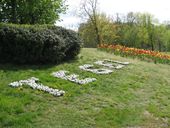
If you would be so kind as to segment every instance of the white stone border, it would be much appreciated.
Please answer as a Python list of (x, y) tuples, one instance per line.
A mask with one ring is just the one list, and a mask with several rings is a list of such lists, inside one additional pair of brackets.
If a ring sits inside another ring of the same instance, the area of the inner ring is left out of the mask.
[(125, 65), (118, 64), (114, 65), (113, 63), (107, 63), (104, 61), (95, 61), (97, 62), (93, 62), (98, 65), (99, 65), (110, 68), (119, 69), (123, 68)]
[(123, 62), (114, 60), (104, 59), (104, 61), (113, 62), (111, 63), (116, 63), (124, 65), (129, 65), (131, 63), (129, 62)]
[(65, 91), (51, 88), (47, 86), (45, 86), (42, 84), (36, 83), (40, 80), (38, 78), (32, 77), (30, 79), (17, 81), (9, 84), (9, 86), (14, 87), (19, 87), (24, 85), (28, 85), (29, 86), (33, 89), (42, 90), (40, 91), (48, 92), (48, 93), (53, 95), (56, 96), (61, 96), (65, 94)]
[(97, 74), (109, 74), (113, 72), (112, 70), (108, 69), (100, 68), (102, 69), (93, 69), (94, 65), (86, 64), (78, 67), (81, 68), (79, 69), (90, 72)]
[(60, 71), (54, 72), (53, 71), (52, 76), (66, 80), (68, 80), (75, 83), (83, 85), (81, 84), (88, 84), (89, 83), (98, 80), (95, 78), (89, 78), (81, 79), (77, 78), (80, 76), (75, 74), (67, 75), (65, 74), (70, 72), (62, 70), (61, 70)]
[[(103, 59), (105, 60), (101, 60), (94, 62), (94, 63), (98, 65), (103, 66), (110, 68), (119, 69), (123, 68), (123, 67), (128, 65), (131, 63), (127, 62), (115, 61), (116, 60)], [(110, 63), (109, 64), (109, 62), (110, 62)]]

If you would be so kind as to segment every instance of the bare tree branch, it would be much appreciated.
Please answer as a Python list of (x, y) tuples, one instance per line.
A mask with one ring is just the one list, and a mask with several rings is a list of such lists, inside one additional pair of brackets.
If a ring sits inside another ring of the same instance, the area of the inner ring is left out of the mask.
[(98, 7), (97, 9), (98, 1), (99, 0), (84, 0), (82, 3), (81, 13), (82, 12), (86, 15), (83, 15), (88, 17), (88, 20), (90, 20), (93, 26), (96, 36), (96, 40), (97, 44), (100, 44), (101, 43), (99, 31), (98, 25), (97, 14), (98, 9), (97, 11)]

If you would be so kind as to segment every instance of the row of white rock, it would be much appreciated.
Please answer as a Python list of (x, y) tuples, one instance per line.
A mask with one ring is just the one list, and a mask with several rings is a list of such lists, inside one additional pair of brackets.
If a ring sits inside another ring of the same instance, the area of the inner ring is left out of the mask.
[[(100, 61), (95, 62), (95, 64), (109, 68), (111, 69), (102, 68), (98, 69), (92, 68), (95, 66), (90, 64), (86, 64), (78, 67), (81, 68), (79, 69), (90, 72), (97, 74), (109, 74), (113, 72), (112, 68), (113, 69), (120, 69), (129, 64), (129, 62), (123, 62), (110, 60), (104, 59), (106, 60)], [(62, 71), (54, 72), (52, 74), (53, 76), (61, 79), (68, 80), (75, 83), (80, 84), (85, 84), (96, 81), (98, 79), (94, 78), (91, 78), (79, 79), (79, 75), (75, 74), (72, 74), (68, 75), (69, 73), (68, 71), (60, 70)], [(109, 62), (111, 63), (108, 63)]]
[(65, 94), (65, 91), (51, 88), (47, 86), (42, 85), (44, 84), (38, 83), (39, 81), (39, 79), (34, 77), (29, 78), (31, 79), (17, 81), (9, 84), (11, 87), (19, 87), (25, 85), (29, 86), (33, 89), (42, 90), (40, 91), (48, 92), (48, 93), (53, 95), (56, 96), (61, 96)]
[[(94, 66), (95, 65), (86, 64), (78, 67), (82, 70), (90, 72), (97, 74), (109, 74), (113, 72), (112, 68), (113, 69), (120, 69), (129, 64), (129, 62), (123, 62), (110, 60), (104, 59), (106, 60), (100, 61), (95, 62), (95, 64), (109, 68), (111, 69), (100, 68), (102, 69), (97, 69), (93, 68)], [(65, 94), (65, 91), (51, 88), (42, 84), (38, 83), (39, 81), (39, 79), (34, 77), (31, 78), (26, 80), (22, 80), (11, 83), (9, 85), (13, 87), (19, 87), (24, 85), (28, 85), (29, 86), (33, 89), (36, 89), (47, 92), (55, 96), (61, 96)], [(80, 84), (85, 84), (96, 81), (98, 79), (94, 78), (91, 78), (79, 79), (79, 75), (75, 74), (73, 74), (67, 75), (70, 73), (67, 71), (60, 70), (62, 71), (54, 72), (53, 71), (52, 76), (66, 80), (68, 80), (75, 83)], [(111, 63), (108, 63), (109, 62)]]
[(66, 71), (61, 70), (61, 71), (56, 72), (52, 73), (53, 76), (59, 78), (66, 80), (68, 80), (75, 83), (80, 84), (86, 84), (91, 82), (96, 81), (96, 78), (89, 78), (81, 79), (77, 78), (80, 76), (76, 74), (67, 75), (65, 74), (70, 72)]
[(113, 72), (113, 70), (101, 68), (99, 69), (93, 69), (94, 65), (86, 64), (82, 66), (79, 66), (80, 69), (86, 71), (91, 72), (97, 74), (109, 74)]
[[(84, 66), (80, 66), (78, 67), (82, 70), (91, 72), (97, 74), (109, 74), (113, 72), (112, 68), (113, 69), (120, 69), (129, 64), (129, 62), (125, 62), (115, 61), (106, 59), (102, 61), (96, 61), (95, 64), (98, 65), (103, 66), (109, 68), (109, 69), (102, 68), (98, 69), (93, 69), (94, 65), (88, 64), (82, 65)], [(109, 62), (111, 63), (108, 63)]]

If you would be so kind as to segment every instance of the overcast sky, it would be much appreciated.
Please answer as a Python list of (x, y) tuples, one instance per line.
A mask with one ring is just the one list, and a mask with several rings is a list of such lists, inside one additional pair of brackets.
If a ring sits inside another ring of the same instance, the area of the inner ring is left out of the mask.
[[(113, 16), (117, 13), (126, 14), (129, 12), (147, 12), (154, 15), (160, 22), (166, 21), (170, 21), (170, 0), (98, 0), (99, 2), (99, 8), (100, 12), (104, 12), (109, 15), (113, 15)], [(61, 16), (62, 21), (56, 24), (58, 25), (69, 28), (74, 29), (78, 26), (78, 24), (82, 22), (81, 19), (76, 16), (76, 14), (79, 9), (79, 7), (81, 0), (67, 0), (67, 3), (66, 3), (69, 7), (66, 14), (62, 15)]]

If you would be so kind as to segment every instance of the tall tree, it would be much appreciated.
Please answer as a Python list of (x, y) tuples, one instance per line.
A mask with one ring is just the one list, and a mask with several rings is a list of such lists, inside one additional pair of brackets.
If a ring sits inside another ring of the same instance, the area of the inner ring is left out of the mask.
[(0, 3), (0, 21), (2, 22), (6, 22), (24, 24), (54, 24), (57, 19), (59, 19), (59, 14), (65, 11), (66, 7), (65, 2), (64, 0), (1, 0)]
[[(104, 13), (100, 13), (99, 15), (99, 12), (97, 16), (96, 14), (96, 16), (98, 23), (98, 28), (99, 32), (100, 40), (105, 43), (110, 43), (108, 44), (112, 43), (117, 40), (118, 37), (117, 36), (115, 31), (117, 26), (113, 23), (112, 19), (105, 14)], [(90, 19), (88, 20), (86, 20), (88, 21), (82, 24), (80, 24), (79, 31), (80, 36), (81, 36), (85, 43), (84, 47), (96, 47), (97, 45), (97, 43), (94, 37), (96, 37), (95, 30), (93, 27), (93, 25)]]
[(86, 17), (87, 15), (87, 19), (89, 19), (92, 24), (92, 26), (95, 32), (96, 38), (97, 45), (98, 44), (102, 43), (101, 42), (99, 31), (98, 22), (97, 16), (98, 14), (98, 9), (97, 4), (98, 6), (98, 0), (85, 0), (82, 2), (81, 9), (81, 14), (82, 12), (85, 16)]

